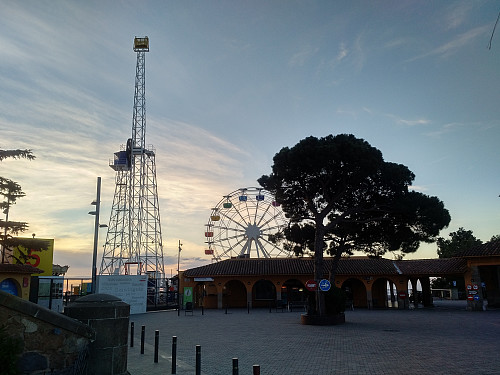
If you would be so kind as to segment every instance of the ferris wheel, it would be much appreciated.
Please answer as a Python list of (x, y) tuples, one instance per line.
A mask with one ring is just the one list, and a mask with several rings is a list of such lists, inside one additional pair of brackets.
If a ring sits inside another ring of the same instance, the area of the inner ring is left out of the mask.
[[(262, 188), (254, 187), (237, 189), (229, 194), (224, 196), (212, 210), (206, 227), (205, 236), (208, 247), (205, 251), (205, 255), (212, 255), (213, 259), (217, 261), (232, 257), (251, 258), (287, 257), (292, 254), (286, 249), (284, 238), (284, 230), (289, 224), (283, 212), (271, 193)], [(276, 238), (281, 239), (276, 242)]]

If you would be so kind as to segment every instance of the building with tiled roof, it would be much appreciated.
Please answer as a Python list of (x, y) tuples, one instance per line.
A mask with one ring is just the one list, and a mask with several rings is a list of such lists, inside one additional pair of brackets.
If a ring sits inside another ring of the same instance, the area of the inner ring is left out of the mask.
[(500, 240), (496, 241), (492, 241), (467, 249), (458, 255), (467, 261), (467, 271), (464, 275), (467, 293), (468, 305), (468, 309), (473, 310), (482, 310), (487, 308), (487, 306), (500, 306)]
[(0, 264), (0, 289), (20, 297), (27, 300), (29, 299), (31, 280), (31, 275), (43, 273), (45, 271), (27, 264)]
[[(195, 305), (210, 308), (239, 307), (257, 307), (268, 306), (280, 301), (286, 304), (304, 304), (307, 298), (307, 281), (313, 279), (314, 269), (314, 259), (307, 258), (234, 258), (190, 269), (181, 273), (181, 289), (189, 290), (188, 294), (193, 296)], [(409, 307), (408, 284), (412, 285), (412, 290), (417, 290), (417, 280), (422, 284), (422, 296), (424, 305), (432, 304), (430, 285), (430, 277), (463, 277), (468, 272), (466, 259), (462, 258), (415, 260), (393, 260), (382, 258), (358, 257), (348, 257), (340, 259), (333, 279), (330, 273), (333, 263), (333, 258), (324, 258), (324, 278), (347, 291), (349, 299), (354, 307), (381, 308), (392, 307), (405, 308)], [(388, 286), (391, 293), (387, 294)]]
[(458, 256), (467, 258), (478, 257), (500, 257), (500, 240), (496, 241), (491, 241), (471, 248), (461, 252)]

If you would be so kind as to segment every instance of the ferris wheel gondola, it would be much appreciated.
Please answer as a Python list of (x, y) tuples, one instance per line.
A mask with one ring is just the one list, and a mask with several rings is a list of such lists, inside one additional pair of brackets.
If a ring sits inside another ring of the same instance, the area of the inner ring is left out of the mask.
[(284, 230), (289, 225), (285, 215), (271, 193), (259, 187), (250, 187), (236, 190), (229, 194), (224, 196), (212, 210), (205, 231), (205, 241), (208, 247), (205, 251), (205, 255), (211, 255), (213, 259), (217, 261), (229, 258), (256, 258), (289, 257), (291, 253), (287, 249), (284, 237)]

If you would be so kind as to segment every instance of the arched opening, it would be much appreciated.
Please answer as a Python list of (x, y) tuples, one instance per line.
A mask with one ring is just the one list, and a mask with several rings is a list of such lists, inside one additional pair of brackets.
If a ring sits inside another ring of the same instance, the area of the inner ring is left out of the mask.
[(247, 294), (245, 285), (241, 281), (237, 280), (231, 280), (225, 284), (224, 289), (224, 307), (239, 308), (247, 306)]
[(366, 288), (364, 284), (361, 280), (354, 278), (349, 278), (342, 284), (342, 288), (346, 294), (346, 308), (353, 308), (355, 307), (360, 308), (364, 308), (368, 307)]
[(372, 285), (372, 304), (373, 308), (388, 308), (388, 291), (387, 287), (389, 279), (385, 278), (378, 278)]
[(252, 306), (257, 307), (267, 307), (276, 300), (276, 289), (274, 285), (271, 281), (267, 280), (261, 279), (254, 284), (252, 292), (252, 300), (253, 298)]
[(218, 293), (216, 285), (213, 283), (209, 283), (207, 284), (203, 283), (202, 287), (199, 287), (199, 290), (202, 290), (203, 296), (202, 300), (204, 308), (217, 308)]
[(388, 301), (387, 303), (387, 307), (392, 308), (398, 308), (399, 304), (398, 303), (398, 293), (396, 284), (390, 280), (387, 280), (386, 288), (387, 292), (387, 297)]
[(20, 289), (20, 285), (19, 284), (16, 280), (11, 278), (8, 278), (3, 280), (0, 284), (0, 290), (6, 292), (15, 296), (19, 296)]
[(305, 302), (306, 298), (305, 286), (302, 282), (296, 279), (289, 279), (282, 285), (281, 290), (281, 299), (284, 304), (295, 303), (299, 302), (301, 303)]
[(421, 305), (423, 304), (423, 300), (422, 287), (420, 280), (417, 278), (410, 278), (408, 281), (409, 302), (410, 304), (409, 306), (414, 308), (418, 308), (419, 304)]

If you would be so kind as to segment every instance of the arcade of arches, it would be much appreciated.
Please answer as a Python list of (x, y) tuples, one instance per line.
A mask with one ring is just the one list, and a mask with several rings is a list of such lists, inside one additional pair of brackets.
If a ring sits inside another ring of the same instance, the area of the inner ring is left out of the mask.
[[(250, 259), (231, 259), (184, 271), (181, 275), (181, 288), (192, 288), (194, 305), (208, 308), (224, 308), (269, 307), (279, 301), (284, 304), (306, 305), (308, 293), (305, 287), (306, 283), (313, 276), (313, 260), (306, 258), (298, 258)], [(455, 275), (463, 277), (466, 270), (466, 263), (462, 260), (433, 260), (433, 265), (426, 261), (420, 261), (418, 269), (413, 268), (412, 272), (402, 273), (400, 262), (411, 262), (414, 267), (417, 261), (396, 261), (380, 258), (376, 259), (351, 257), (341, 260), (334, 281), (335, 285), (345, 290), (350, 306), (365, 308), (409, 308), (409, 291), (416, 291), (418, 281), (421, 286), (421, 298), (412, 300), (425, 306), (432, 304), (430, 277), (434, 276)], [(327, 257), (325, 263), (327, 271), (331, 261)], [(329, 278), (328, 272), (324, 278)]]
[[(468, 295), (468, 310), (482, 310), (486, 299), (485, 285), (489, 285), (487, 301), (490, 305), (500, 304), (500, 240), (494, 254), (486, 254), (476, 251), (473, 255), (443, 259), (411, 260), (392, 260), (380, 258), (357, 257), (341, 258), (334, 279), (334, 285), (345, 290), (348, 302), (347, 308), (409, 308), (411, 303), (432, 306), (432, 299), (430, 277), (444, 277), (464, 280), (465, 284), (479, 290), (476, 295)], [(180, 273), (180, 293), (188, 289), (192, 292), (195, 307), (214, 308), (246, 308), (274, 306), (278, 303), (290, 306), (306, 306), (308, 293), (305, 287), (307, 281), (313, 278), (313, 260), (309, 258), (277, 258), (267, 259), (235, 258), (187, 270)], [(329, 272), (332, 262), (332, 258), (324, 258), (325, 279), (332, 279)], [(411, 293), (418, 290), (417, 299)]]

